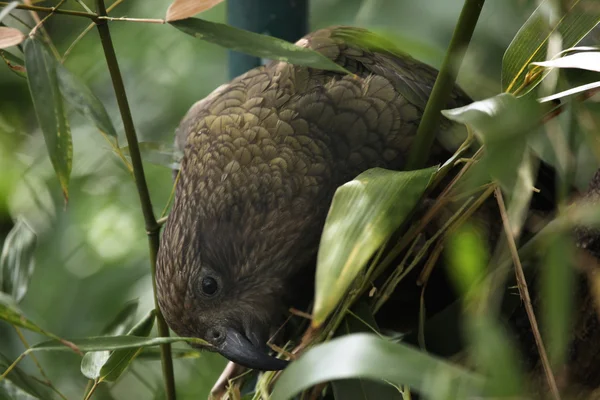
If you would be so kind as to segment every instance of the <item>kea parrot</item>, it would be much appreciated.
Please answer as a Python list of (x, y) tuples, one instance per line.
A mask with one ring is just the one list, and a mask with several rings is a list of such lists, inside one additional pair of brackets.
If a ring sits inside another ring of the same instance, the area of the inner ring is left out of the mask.
[[(300, 39), (296, 45), (317, 51), (345, 68), (350, 74), (323, 70), (277, 61), (255, 68), (223, 85), (191, 107), (176, 130), (175, 144), (182, 154), (173, 205), (164, 229), (157, 260), (156, 282), (159, 306), (170, 328), (179, 335), (204, 339), (223, 356), (239, 365), (261, 370), (283, 369), (287, 362), (269, 355), (267, 343), (287, 315), (290, 306), (298, 296), (312, 295), (314, 288), (304, 277), (313, 277), (321, 232), (336, 189), (366, 170), (377, 167), (402, 170), (438, 71), (389, 46), (383, 46), (372, 32), (352, 27), (333, 27), (316, 31)], [(458, 127), (443, 117), (428, 165), (444, 162), (451, 154)], [(461, 107), (472, 101), (462, 89), (455, 85), (445, 108)]]

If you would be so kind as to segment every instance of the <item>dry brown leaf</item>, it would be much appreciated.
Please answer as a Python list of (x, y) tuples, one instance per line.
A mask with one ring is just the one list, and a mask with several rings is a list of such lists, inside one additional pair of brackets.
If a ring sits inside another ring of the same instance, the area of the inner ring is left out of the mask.
[(207, 10), (222, 2), (224, 0), (175, 0), (168, 8), (165, 21), (170, 22), (187, 18), (199, 13)]
[(0, 27), (0, 49), (6, 48), (20, 44), (25, 38), (25, 36), (22, 32), (17, 29), (8, 27)]

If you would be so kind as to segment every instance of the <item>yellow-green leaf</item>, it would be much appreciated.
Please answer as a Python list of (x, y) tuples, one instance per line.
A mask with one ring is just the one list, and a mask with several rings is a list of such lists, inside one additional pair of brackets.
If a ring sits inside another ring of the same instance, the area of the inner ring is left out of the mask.
[(475, 398), (480, 394), (484, 381), (480, 376), (404, 344), (396, 343), (368, 334), (352, 334), (315, 346), (306, 352), (297, 360), (290, 364), (276, 382), (272, 396), (272, 400), (285, 400), (293, 398), (299, 392), (320, 383), (343, 379), (360, 378), (391, 383), (398, 386), (407, 385), (428, 398), (460, 399)]
[(436, 171), (437, 166), (425, 169), (413, 171), (392, 171), (379, 168), (368, 170), (342, 186), (335, 193), (326, 221), (321, 239), (317, 264), (315, 300), (313, 315), (313, 325), (318, 326), (323, 323), (344, 296), (354, 280), (363, 269), (373, 254), (400, 225), (413, 209), (423, 194)]
[[(142, 347), (136, 348), (114, 351), (100, 370), (100, 381), (114, 381), (119, 378), (124, 371), (141, 351)], [(128, 332), (128, 335), (142, 337), (147, 337), (150, 333), (154, 324), (155, 318), (155, 310), (151, 310), (145, 317)]]
[(59, 87), (56, 69), (57, 60), (50, 54), (42, 42), (34, 38), (26, 40), (24, 51), (28, 82), (36, 115), (45, 140), (49, 156), (62, 188), (65, 199), (68, 199), (68, 187), (72, 164), (72, 142), (70, 129), (66, 115)]
[(278, 60), (319, 69), (335, 71), (344, 73), (348, 73), (344, 68), (320, 53), (308, 48), (302, 47), (277, 38), (240, 29), (224, 24), (193, 18), (188, 18), (169, 23), (174, 27), (192, 36), (223, 47), (258, 57), (274, 60)]
[(502, 91), (513, 93), (518, 90), (519, 95), (525, 95), (540, 82), (547, 71), (540, 74), (525, 87), (521, 88), (523, 86), (525, 77), (529, 71), (529, 64), (546, 60), (549, 38), (554, 31), (561, 34), (563, 48), (569, 48), (574, 46), (594, 28), (600, 21), (600, 8), (595, 0), (571, 0), (568, 4), (565, 14), (561, 16), (553, 26), (549, 26), (547, 8), (551, 6), (548, 0), (546, 0), (537, 8), (518, 32), (509, 46), (503, 57), (502, 68)]

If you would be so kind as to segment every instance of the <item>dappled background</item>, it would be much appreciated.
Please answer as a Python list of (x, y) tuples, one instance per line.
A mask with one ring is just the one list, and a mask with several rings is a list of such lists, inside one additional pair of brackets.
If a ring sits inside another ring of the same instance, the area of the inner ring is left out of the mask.
[[(23, 217), (38, 235), (34, 273), (29, 290), (21, 305), (26, 315), (43, 327), (62, 337), (98, 336), (129, 300), (139, 299), (136, 321), (153, 307), (147, 245), (137, 193), (131, 176), (96, 129), (79, 115), (72, 115), (74, 157), (69, 199), (66, 207), (34, 114), (26, 81), (2, 64), (0, 68), (0, 240), (4, 239), (16, 217)], [(193, 38), (169, 26), (154, 24), (111, 22), (111, 29), (140, 141), (155, 149), (164, 147), (164, 154), (154, 151), (145, 157), (145, 167), (156, 214), (160, 215), (168, 199), (172, 186), (168, 152), (176, 126), (188, 108), (227, 80), (227, 51)], [(463, 2), (458, 0), (313, 0), (310, 9), (310, 30), (340, 24), (367, 27), (383, 33), (416, 58), (439, 68)], [(536, 1), (512, 0), (487, 0), (458, 81), (474, 99), (486, 98), (500, 92), (501, 57), (514, 35), (536, 6)], [(124, 145), (122, 126), (97, 32), (93, 29), (70, 53), (64, 64), (73, 72), (83, 78), (105, 105)], [(100, 399), (162, 398), (160, 364), (157, 360), (136, 360), (129, 372), (115, 384), (102, 386), (95, 396)], [(199, 357), (174, 360), (179, 399), (204, 399), (226, 362), (217, 354), (203, 353)], [(68, 398), (80, 398), (88, 381), (79, 373), (80, 357), (70, 353), (40, 353), (39, 358), (50, 378)], [(62, 54), (89, 23), (88, 19), (57, 15), (50, 18), (45, 26)], [(125, 0), (110, 15), (146, 18), (162, 18), (169, 4), (167, 0)], [(12, 360), (24, 350), (12, 327), (0, 321), (0, 352)], [(226, 4), (222, 4), (201, 15), (205, 19), (224, 22)], [(28, 12), (17, 12), (18, 17), (32, 25)], [(9, 17), (5, 21), (8, 25), (23, 28), (20, 23)], [(27, 359), (21, 366), (34, 372), (34, 365)], [(588, 179), (593, 165), (582, 173), (582, 181)], [(57, 2), (45, 1), (38, 4), (51, 7)], [(78, 8), (77, 3), (68, 1), (69, 8)], [(27, 334), (32, 343), (39, 337)]]

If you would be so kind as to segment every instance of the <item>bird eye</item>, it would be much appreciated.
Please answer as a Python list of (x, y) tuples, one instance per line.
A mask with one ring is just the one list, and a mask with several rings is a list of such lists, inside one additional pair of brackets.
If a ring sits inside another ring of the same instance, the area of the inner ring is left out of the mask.
[(214, 278), (210, 277), (204, 277), (201, 282), (201, 286), (203, 293), (210, 296), (213, 295), (217, 292), (218, 287), (218, 283), (217, 282)]

